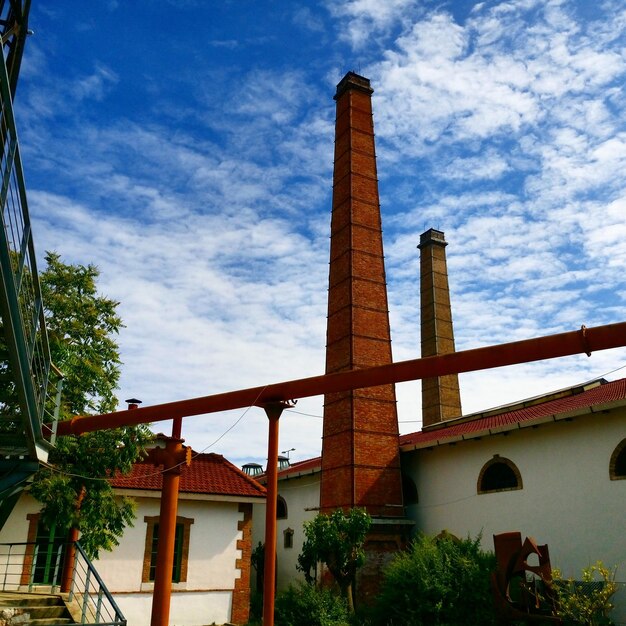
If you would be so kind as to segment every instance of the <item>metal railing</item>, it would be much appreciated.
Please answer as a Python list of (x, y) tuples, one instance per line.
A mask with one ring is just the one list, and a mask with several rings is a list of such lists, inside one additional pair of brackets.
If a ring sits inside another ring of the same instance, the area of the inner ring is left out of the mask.
[(126, 626), (127, 622), (112, 596), (91, 562), (78, 542), (74, 543), (74, 560), (70, 589), (65, 593), (60, 593), (63, 573), (63, 564), (68, 543), (57, 543), (27, 542), (0, 544), (0, 578), (2, 591), (35, 593), (58, 594), (65, 602), (76, 623), (85, 625), (90, 624), (98, 624), (102, 626)]
[[(0, 209), (2, 220), (0, 231), (0, 312), (1, 316), (0, 349), (0, 452), (4, 455), (26, 455), (33, 459), (46, 460), (51, 437), (55, 431), (55, 402), (59, 377), (55, 382), (45, 324), (44, 311), (39, 282), (19, 146), (12, 104), (12, 85), (7, 72), (6, 60), (3, 54), (0, 66)], [(16, 10), (19, 3), (10, 3)]]

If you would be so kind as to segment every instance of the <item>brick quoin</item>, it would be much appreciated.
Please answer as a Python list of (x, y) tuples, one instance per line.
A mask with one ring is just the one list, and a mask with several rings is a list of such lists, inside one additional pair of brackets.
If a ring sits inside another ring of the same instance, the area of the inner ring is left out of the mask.
[[(331, 373), (391, 363), (392, 357), (380, 211), (370, 81), (351, 72), (337, 85), (336, 109), (335, 157), (331, 227), (326, 372)], [(363, 506), (373, 516), (394, 517), (403, 516), (395, 389), (392, 384), (378, 387), (325, 396), (320, 507), (322, 511)]]
[(240, 576), (235, 581), (233, 592), (231, 614), (231, 623), (238, 625), (242, 625), (247, 623), (249, 619), (250, 599), (250, 585), (251, 565), (252, 543), (252, 504), (247, 503), (239, 504), (239, 512), (243, 514), (243, 520), (238, 521), (238, 530), (242, 532), (242, 538), (237, 541), (237, 549), (241, 551), (241, 556), (236, 562), (236, 567), (240, 572)]

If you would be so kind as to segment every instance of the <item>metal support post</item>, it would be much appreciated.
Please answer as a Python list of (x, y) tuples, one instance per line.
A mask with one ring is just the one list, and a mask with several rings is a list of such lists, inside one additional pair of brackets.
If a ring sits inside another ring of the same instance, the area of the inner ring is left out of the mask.
[(265, 542), (263, 602), (263, 626), (274, 626), (275, 587), (276, 581), (276, 520), (278, 491), (277, 484), (279, 419), (284, 409), (292, 407), (294, 403), (288, 402), (272, 402), (263, 405), (269, 421), (268, 434), (268, 449), (266, 474), (267, 480)]
[(180, 475), (182, 466), (185, 462), (185, 451), (180, 438), (182, 418), (175, 418), (172, 430), (172, 437), (167, 440), (165, 450), (153, 450), (155, 463), (161, 462), (164, 467), (160, 510), (156, 568), (152, 603), (151, 626), (168, 626), (170, 610), (172, 577), (174, 558), (175, 536)]

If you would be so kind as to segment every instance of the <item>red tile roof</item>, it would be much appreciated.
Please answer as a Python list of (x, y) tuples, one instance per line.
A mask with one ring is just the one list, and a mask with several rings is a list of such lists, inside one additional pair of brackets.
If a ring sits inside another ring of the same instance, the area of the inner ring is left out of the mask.
[[(322, 469), (322, 456), (316, 456), (311, 459), (307, 459), (303, 461), (297, 461), (291, 464), (288, 468), (278, 471), (278, 480), (283, 480), (289, 478), (297, 478), (306, 474), (314, 474)], [(260, 474), (254, 478), (264, 485), (267, 481), (267, 475), (264, 471), (263, 474)]]
[[(266, 489), (256, 481), (245, 474), (222, 456), (214, 453), (193, 454), (191, 466), (182, 466), (180, 485), (180, 492), (187, 493), (232, 496), (265, 497)], [(113, 479), (112, 485), (118, 488), (159, 491), (162, 487), (162, 473), (154, 465), (146, 463), (139, 463), (134, 465), (132, 472), (126, 476), (119, 476)]]
[[(321, 470), (321, 456), (292, 463), (289, 467), (278, 472), (278, 480), (293, 478), (308, 474), (312, 474)], [(264, 485), (267, 481), (267, 474), (264, 473), (254, 477)]]
[[(532, 425), (550, 418), (563, 419), (567, 417), (599, 410), (609, 404), (626, 400), (626, 378), (611, 382), (600, 380), (591, 388), (581, 386), (567, 391), (568, 395), (544, 401), (536, 399), (523, 403), (515, 408), (508, 407), (479, 414), (475, 416), (468, 416), (447, 421), (422, 431), (400, 436), (400, 445), (405, 451), (417, 447), (427, 447), (450, 441), (478, 437)], [(547, 398), (555, 398), (553, 394)]]
[(321, 469), (321, 456), (293, 463), (289, 468), (283, 470), (278, 473), (278, 478), (282, 479), (305, 474), (313, 473)]

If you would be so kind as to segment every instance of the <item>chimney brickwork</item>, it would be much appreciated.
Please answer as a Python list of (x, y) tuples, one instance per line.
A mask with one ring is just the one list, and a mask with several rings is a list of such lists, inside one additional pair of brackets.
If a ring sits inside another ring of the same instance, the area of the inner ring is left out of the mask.
[[(445, 249), (447, 243), (443, 232), (434, 229), (430, 229), (420, 236), (420, 280), (421, 302), (421, 353), (423, 357), (453, 353), (455, 348)], [(422, 414), (424, 427), (462, 415), (458, 375), (454, 374), (426, 379), (422, 380)]]
[[(326, 374), (390, 363), (392, 358), (384, 261), (371, 101), (372, 90), (368, 79), (349, 72), (336, 87), (336, 122), (327, 333)], [(332, 394), (325, 396), (320, 507), (322, 511), (358, 506), (365, 507), (372, 516), (395, 517), (403, 515), (395, 388), (392, 384), (377, 387)]]

